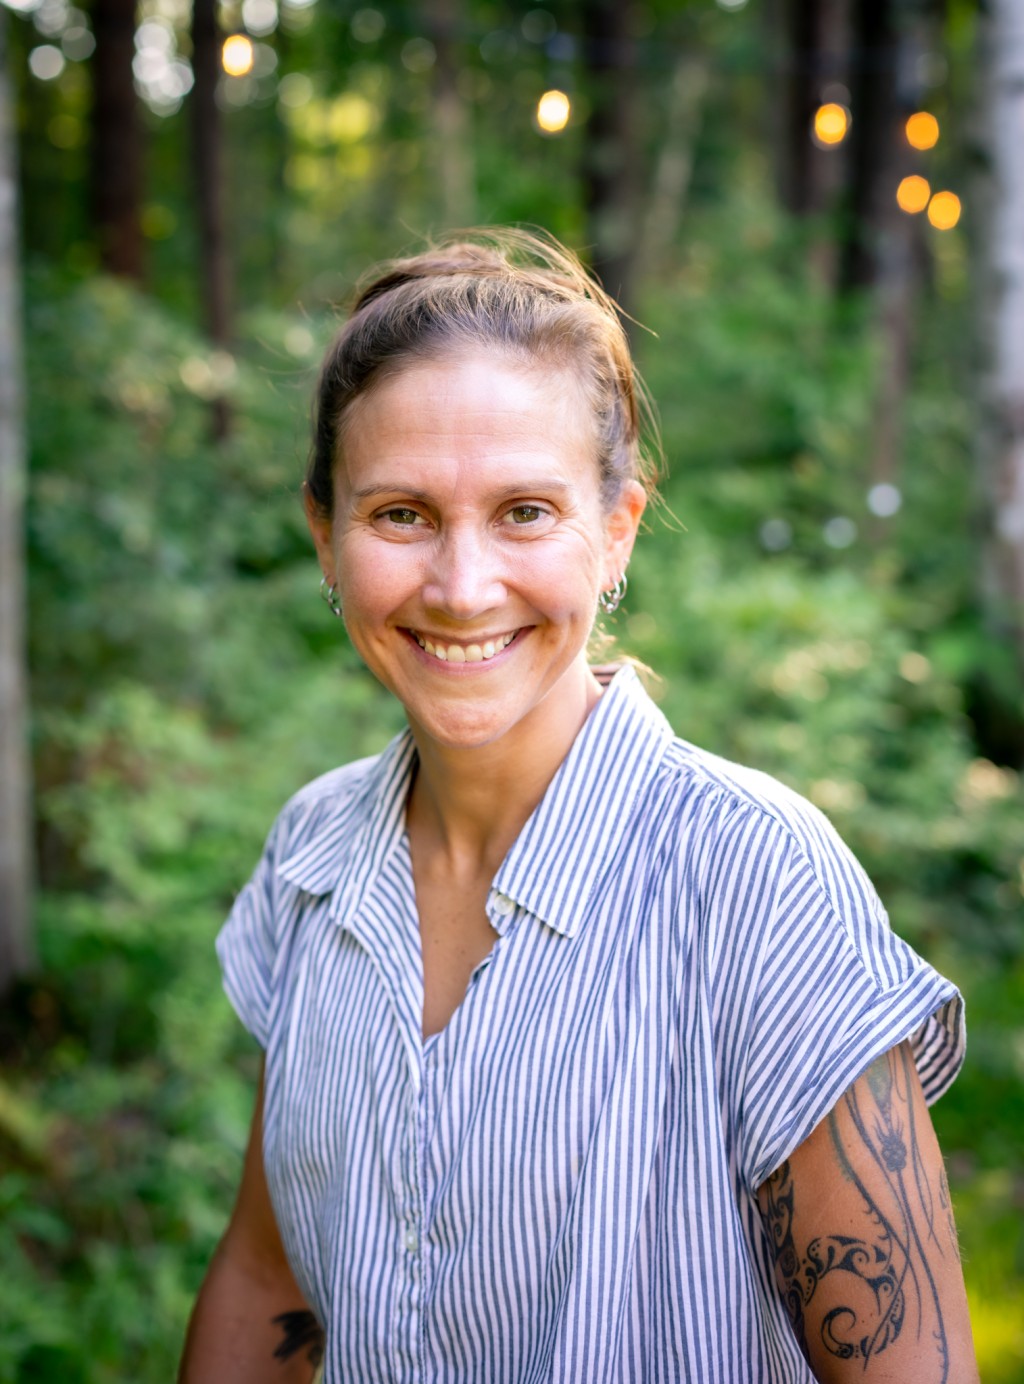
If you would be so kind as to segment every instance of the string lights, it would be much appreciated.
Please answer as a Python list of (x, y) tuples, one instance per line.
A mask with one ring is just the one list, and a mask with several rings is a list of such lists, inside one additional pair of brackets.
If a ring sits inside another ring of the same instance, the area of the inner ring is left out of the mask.
[(847, 136), (850, 126), (850, 112), (842, 105), (836, 102), (826, 102), (816, 110), (813, 121), (813, 138), (820, 147), (833, 147), (839, 145)]
[(252, 42), (246, 35), (235, 33), (225, 39), (222, 48), (222, 65), (225, 72), (230, 76), (238, 77), (247, 75), (253, 68), (255, 55)]
[(560, 133), (566, 128), (571, 114), (571, 103), (568, 96), (560, 90), (554, 89), (545, 92), (538, 101), (536, 112), (536, 122), (541, 131), (550, 134)]

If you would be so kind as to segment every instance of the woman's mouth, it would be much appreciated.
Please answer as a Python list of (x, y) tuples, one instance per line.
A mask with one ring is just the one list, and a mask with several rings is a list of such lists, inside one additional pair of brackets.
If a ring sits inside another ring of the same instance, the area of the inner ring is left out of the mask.
[(516, 637), (520, 630), (500, 635), (495, 638), (467, 644), (457, 644), (434, 641), (410, 629), (409, 633), (422, 650), (440, 661), (454, 663), (470, 663), (487, 661), (507, 647)]

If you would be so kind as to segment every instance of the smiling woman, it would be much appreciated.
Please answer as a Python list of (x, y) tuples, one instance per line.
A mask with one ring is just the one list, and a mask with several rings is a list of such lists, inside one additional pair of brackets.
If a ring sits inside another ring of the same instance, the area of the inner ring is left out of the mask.
[(806, 1384), (811, 1379), (967, 1384), (976, 1377), (946, 1184), (926, 1108), (952, 1081), (964, 1053), (960, 996), (892, 932), (871, 886), (820, 813), (776, 782), (677, 740), (629, 667), (591, 669), (586, 650), (598, 605), (616, 605), (648, 493), (640, 441), (643, 398), (614, 305), (565, 250), (524, 233), (481, 233), (387, 267), (364, 291), (322, 366), (304, 502), (329, 601), (366, 665), (403, 705), (409, 728), (380, 755), (326, 773), (287, 804), (218, 941), (227, 992), (266, 1055), (238, 1202), (193, 1314), (181, 1375), (186, 1384), (308, 1380), (319, 1365), (326, 1381), (699, 1381), (706, 1384)]
[(560, 763), (599, 693), (584, 656), (600, 593), (624, 572), (646, 496), (636, 479), (623, 480), (616, 500), (603, 507), (593, 441), (572, 377), (561, 366), (545, 374), (492, 347), (476, 357), (416, 363), (361, 398), (357, 417), (350, 422), (334, 472), (334, 513), (325, 515), (307, 493), (307, 511), (324, 574), (339, 595), (349, 636), (368, 667), (403, 704), (422, 755), (429, 740), (450, 750), (489, 747), (523, 764), (537, 744), (549, 742)]

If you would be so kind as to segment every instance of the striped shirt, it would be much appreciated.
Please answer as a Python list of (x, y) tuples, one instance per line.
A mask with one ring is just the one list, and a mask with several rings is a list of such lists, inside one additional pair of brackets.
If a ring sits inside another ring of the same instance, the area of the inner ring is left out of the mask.
[(767, 775), (731, 764), (679, 740), (628, 668), (613, 679), (494, 878), (486, 909), (498, 937), (444, 1031), (422, 1040), (423, 977), (405, 806), (417, 758), (407, 731), (378, 756), (335, 770), (302, 789), (278, 818), (261, 862), (217, 940), (227, 992), (266, 1054), (264, 1152), (268, 1183), (289, 1260), (307, 1301), (327, 1329), (324, 1384), (693, 1381), (703, 1384), (804, 1384), (811, 1379), (781, 1303), (754, 1193), (874, 1059), (909, 1035), (928, 1100), (940, 1096), (963, 1060), (962, 1010), (957, 991), (892, 933), (871, 884), (820, 812)]

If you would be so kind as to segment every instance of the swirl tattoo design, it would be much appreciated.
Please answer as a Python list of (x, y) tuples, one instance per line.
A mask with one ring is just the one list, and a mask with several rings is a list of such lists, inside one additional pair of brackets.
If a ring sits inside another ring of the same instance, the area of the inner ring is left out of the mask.
[[(819, 1321), (821, 1347), (835, 1359), (861, 1361), (864, 1370), (908, 1331), (921, 1349), (934, 1353), (940, 1384), (949, 1383), (949, 1351), (935, 1270), (936, 1258), (959, 1257), (948, 1187), (944, 1172), (936, 1192), (930, 1184), (918, 1145), (914, 1104), (911, 1098), (912, 1062), (905, 1045), (880, 1058), (828, 1116), (828, 1130), (841, 1173), (857, 1190), (862, 1204), (864, 1235), (818, 1234), (801, 1249), (794, 1238), (795, 1188), (788, 1160), (764, 1183), (762, 1211), (784, 1300), (798, 1344), (809, 1362), (807, 1313), (823, 1281), (832, 1277), (831, 1307)], [(857, 1168), (870, 1169), (870, 1177), (858, 1173)]]

